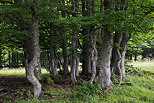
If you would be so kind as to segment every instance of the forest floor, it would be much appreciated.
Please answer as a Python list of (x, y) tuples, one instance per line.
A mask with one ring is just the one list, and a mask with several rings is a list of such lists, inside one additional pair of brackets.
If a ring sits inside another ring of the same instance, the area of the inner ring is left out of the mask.
[[(75, 89), (73, 89), (77, 86), (75, 85), (71, 85), (69, 77), (65, 76), (66, 77), (62, 77), (57, 81), (53, 83), (52, 81), (43, 81), (42, 84), (43, 84), (42, 88), (42, 93), (39, 99), (40, 100), (33, 99), (32, 94), (32, 86), (30, 85), (25, 77), (24, 72), (25, 72), (23, 68), (17, 69), (1, 69), (0, 72), (0, 103), (154, 103), (154, 61), (150, 61), (152, 62), (134, 62), (130, 64), (136, 67), (143, 68), (144, 70), (151, 71), (146, 73), (140, 74), (141, 73), (128, 74), (125, 81), (121, 86), (114, 85), (111, 87), (113, 88), (96, 95), (85, 95), (93, 90), (89, 91), (88, 91), (87, 87), (81, 86), (78, 90), (82, 93), (78, 93), (82, 96), (81, 98), (75, 95), (79, 91), (75, 91)], [(89, 78), (84, 77), (86, 76), (82, 76), (78, 78), (79, 81), (88, 80)], [(44, 69), (43, 71), (44, 75), (42, 76), (45, 78), (47, 77), (47, 73)], [(81, 85), (82, 84), (78, 84), (76, 85)]]

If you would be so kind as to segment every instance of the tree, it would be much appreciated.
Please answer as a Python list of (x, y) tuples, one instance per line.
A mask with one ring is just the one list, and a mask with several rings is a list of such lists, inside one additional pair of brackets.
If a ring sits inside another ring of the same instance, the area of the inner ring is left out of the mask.
[[(72, 58), (71, 73), (71, 80), (73, 84), (77, 82), (76, 75), (76, 69), (79, 67), (76, 67), (77, 65), (76, 66), (77, 62), (77, 48), (78, 34), (78, 29), (76, 28), (71, 31), (73, 31), (72, 36)], [(72, 0), (72, 14), (73, 12), (72, 16), (76, 17), (77, 16), (76, 13), (78, 10), (78, 0)]]
[[(27, 79), (28, 79), (30, 83), (32, 83), (34, 90), (34, 97), (38, 98), (40, 96), (41, 92), (41, 85), (39, 81), (39, 73), (36, 72), (39, 72), (40, 68), (40, 54), (39, 39), (40, 33), (39, 35), (39, 30), (38, 26), (39, 18), (37, 8), (34, 6), (30, 6), (32, 18), (31, 17), (30, 31), (32, 33), (28, 35), (27, 41), (28, 41), (26, 45), (27, 53), (28, 60), (27, 64), (26, 73)], [(34, 3), (32, 4), (38, 5), (39, 1), (29, 1), (26, 3)]]
[[(128, 48), (129, 55), (133, 55), (137, 56), (134, 51), (138, 47), (140, 55), (147, 56), (145, 54), (149, 53), (149, 56), (153, 56), (152, 50), (153, 46), (151, 41), (148, 41), (144, 47), (139, 47), (134, 43), (134, 41), (147, 35), (146, 31), (152, 31), (153, 27), (153, 6), (151, 0), (145, 1), (139, 0), (135, 0), (130, 1), (126, 0), (73, 0), (69, 1), (63, 0), (26, 0), (21, 2), (21, 0), (12, 0), (4, 1), (2, 0), (0, 1), (2, 8), (0, 8), (0, 14), (2, 14), (0, 26), (1, 30), (0, 31), (0, 40), (0, 56), (1, 66), (3, 63), (11, 65), (11, 63), (15, 66), (21, 64), (22, 60), (26, 69), (27, 77), (29, 81), (33, 84), (34, 90), (34, 96), (37, 97), (41, 94), (41, 85), (39, 81), (41, 78), (40, 72), (41, 68), (40, 63), (40, 58), (41, 58), (43, 66), (47, 67), (52, 77), (58, 74), (65, 75), (71, 75), (70, 78), (73, 84), (77, 82), (77, 76), (79, 76), (78, 68), (80, 63), (82, 63), (82, 74), (87, 76), (92, 84), (95, 79), (98, 73), (98, 80), (102, 88), (106, 88), (110, 87), (112, 83), (111, 78), (112, 74), (116, 74), (120, 84), (125, 78), (125, 71), (124, 62), (127, 44), (133, 48), (132, 50)], [(72, 67), (70, 73), (69, 71), (68, 66)], [(3, 57), (5, 51), (7, 56)], [(128, 43), (129, 39), (133, 42)]]
[[(112, 50), (113, 38), (114, 34), (113, 31), (110, 31), (107, 29), (107, 25), (103, 27), (102, 30), (102, 34), (100, 35), (103, 35), (102, 46), (102, 48), (100, 52), (99, 59), (99, 82), (103, 89), (104, 88), (108, 88), (111, 84), (111, 78), (110, 63)], [(113, 5), (114, 1), (113, 0), (109, 1), (107, 0), (101, 1), (102, 4), (100, 5), (104, 7), (100, 7), (105, 9), (104, 10), (110, 9), (110, 10), (114, 9), (114, 3)]]

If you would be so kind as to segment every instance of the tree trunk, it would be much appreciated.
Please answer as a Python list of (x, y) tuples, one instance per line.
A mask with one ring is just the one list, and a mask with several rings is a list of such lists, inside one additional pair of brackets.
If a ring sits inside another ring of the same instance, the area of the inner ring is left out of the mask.
[(76, 71), (75, 71), (77, 78), (79, 75), (79, 57), (77, 57), (76, 60)]
[[(120, 50), (121, 54), (121, 60), (120, 64), (121, 72), (122, 73), (121, 76), (121, 80), (124, 81), (125, 79), (125, 64), (124, 66), (125, 62), (126, 48), (128, 42), (131, 37), (131, 34), (125, 33), (123, 33), (123, 37), (121, 42), (120, 47), (122, 47), (121, 52)], [(121, 0), (122, 3), (121, 8), (122, 11), (126, 11), (128, 7), (128, 4), (129, 0)]]
[(8, 57), (9, 61), (9, 68), (11, 68), (11, 54), (10, 50), (8, 51), (9, 55), (9, 59)]
[(49, 40), (50, 44), (50, 48), (49, 53), (50, 51), (49, 62), (49, 70), (51, 75), (55, 75), (58, 74), (57, 69), (57, 64), (56, 51), (56, 46), (55, 41), (57, 38), (55, 36), (56, 33), (57, 35), (56, 26), (51, 23), (49, 24), (50, 26), (50, 33), (49, 38), (50, 36), (50, 42)]
[[(90, 44), (90, 39), (89, 35), (87, 36), (85, 36), (87, 37), (83, 39), (83, 43), (82, 56), (82, 69), (83, 67), (82, 74), (83, 74), (87, 75), (91, 73), (91, 59), (90, 46), (91, 42)], [(88, 35), (86, 33), (88, 32), (85, 32), (84, 35)]]
[[(28, 48), (27, 44), (28, 46), (27, 41), (29, 40), (24, 40), (23, 43), (23, 52), (24, 50), (23, 57), (23, 67), (27, 68), (28, 62)], [(27, 38), (28, 38), (28, 37), (27, 36)]]
[[(77, 61), (77, 50), (78, 36), (78, 30), (75, 30), (78, 28), (74, 28), (76, 29), (73, 29), (72, 40), (72, 58), (71, 73), (71, 80), (74, 85), (77, 81), (76, 76), (76, 69), (79, 67), (75, 67), (78, 65), (76, 65)], [(78, 16), (76, 14), (78, 10), (78, 0), (72, 0), (72, 16), (74, 17)]]
[(18, 54), (17, 53), (13, 51), (12, 53), (12, 57), (11, 68), (17, 68), (18, 66)]
[[(89, 57), (88, 54), (88, 50), (89, 52), (87, 44), (88, 36), (85, 37), (87, 38), (83, 38), (83, 42), (82, 55), (81, 60), (82, 58), (82, 74), (86, 74), (84, 75), (88, 74), (88, 70), (89, 66), (90, 63), (88, 62), (90, 62), (88, 58)], [(82, 2), (82, 16), (86, 16), (86, 0), (81, 0)], [(84, 28), (82, 31), (83, 36), (84, 35), (86, 35), (86, 31)]]
[(42, 67), (48, 68), (48, 53), (44, 51), (42, 52), (41, 53), (41, 58), (40, 62)]
[(64, 63), (63, 67), (64, 69), (64, 75), (67, 75), (68, 73), (68, 59), (67, 46), (67, 41), (65, 36), (62, 42), (63, 42), (62, 48), (63, 50), (63, 55)]
[(3, 64), (2, 57), (2, 50), (0, 45), (0, 68), (1, 68)]
[(92, 69), (92, 76), (90, 82), (92, 84), (96, 76), (96, 72), (97, 60), (98, 56), (97, 55), (96, 42), (97, 36), (96, 32), (93, 32), (91, 35), (91, 39), (92, 49), (91, 47), (92, 51), (91, 59)]
[(131, 34), (125, 33), (123, 33), (123, 36), (120, 46), (122, 48), (120, 52), (121, 52), (121, 60), (120, 65), (122, 76), (122, 81), (126, 80), (125, 79), (125, 66), (124, 65), (125, 61), (126, 47), (128, 42), (131, 37)]
[(76, 76), (76, 69), (79, 68), (75, 66), (77, 66), (76, 62), (77, 64), (77, 37), (78, 31), (75, 31), (72, 36), (72, 60), (71, 73), (71, 80), (74, 85), (77, 81)]
[(29, 35), (28, 39), (29, 37), (27, 44), (28, 42), (27, 46), (28, 52), (27, 57), (28, 55), (28, 62), (26, 70), (26, 75), (29, 82), (32, 83), (32, 84), (34, 88), (34, 97), (38, 98), (40, 96), (41, 92), (41, 85), (38, 79), (37, 80), (37, 76), (35, 72), (36, 71), (40, 69), (40, 54), (39, 39), (40, 34), (38, 32), (38, 21), (37, 12), (35, 8), (31, 7), (32, 11), (32, 19), (31, 23), (30, 30), (32, 34), (30, 35)]
[(104, 30), (104, 34), (102, 47), (99, 57), (99, 79), (98, 77), (99, 81), (99, 82), (102, 88), (107, 88), (111, 85), (111, 81), (110, 76), (111, 78), (110, 63), (112, 50), (113, 40), (113, 36), (114, 34), (110, 32), (109, 32), (106, 30)]
[(145, 60), (143, 59), (147, 58), (147, 54), (148, 54), (146, 49), (144, 49), (142, 53), (142, 59)]
[[(111, 26), (109, 25), (107, 25), (103, 27), (101, 33), (102, 31), (102, 38), (103, 36), (102, 48), (100, 52), (99, 53), (99, 62), (98, 60), (99, 66), (99, 75), (98, 79), (100, 84), (102, 88), (106, 88), (110, 87), (111, 83), (111, 71), (110, 67), (111, 59), (112, 51), (113, 39), (114, 35), (113, 31), (108, 31), (107, 26)], [(115, 1), (113, 0), (101, 0), (100, 3), (101, 1), (100, 10), (103, 11), (108, 9), (113, 10), (114, 10), (115, 5), (114, 4)]]
[[(82, 57), (83, 69), (82, 73), (88, 75), (86, 74), (91, 74), (92, 72), (92, 66), (91, 62), (92, 56), (92, 50), (91, 37), (90, 37), (93, 27), (89, 26), (88, 28), (84, 28), (82, 31), (82, 33), (84, 36), (83, 40), (83, 44), (82, 55), (83, 55)], [(94, 0), (82, 0), (82, 15), (85, 16), (92, 16), (94, 13)]]
[(57, 69), (56, 62), (55, 51), (55, 47), (54, 49), (53, 44), (51, 44), (50, 47), (50, 57), (49, 66), (49, 70), (51, 75), (55, 75), (58, 74)]
[[(62, 27), (63, 41), (62, 42), (63, 56), (64, 64), (63, 65), (64, 71), (64, 75), (67, 75), (69, 73), (68, 66), (68, 57), (67, 44), (67, 38), (65, 32), (65, 27)], [(62, 13), (62, 17), (65, 18), (66, 18), (66, 14), (65, 10), (62, 10), (61, 13)], [(62, 3), (65, 7), (65, 0), (62, 0)]]
[(121, 85), (121, 83), (125, 78), (125, 72), (124, 63), (126, 51), (126, 46), (128, 41), (130, 37), (130, 35), (126, 33), (122, 33), (120, 34), (116, 34), (114, 40), (114, 45), (115, 43), (112, 53), (112, 62), (111, 66), (112, 72), (119, 76), (119, 82)]
[(137, 53), (135, 51), (134, 60), (135, 61), (137, 61)]
[[(112, 72), (119, 76), (119, 83), (122, 84), (120, 83), (124, 80), (125, 76), (124, 61), (125, 55), (125, 51), (126, 45), (128, 41), (128, 39), (129, 35), (127, 38), (127, 34), (123, 33), (117, 33), (116, 31), (114, 39), (114, 47), (112, 53), (112, 59), (111, 68)], [(127, 6), (128, 0), (120, 0), (122, 1), (118, 1), (120, 5), (115, 5), (115, 10), (118, 11), (125, 11), (127, 10)]]
[(64, 35), (62, 43), (63, 55), (64, 64), (63, 65), (64, 71), (64, 75), (67, 75), (69, 73), (68, 68), (68, 57), (67, 44), (67, 40), (65, 36)]
[(121, 49), (120, 44), (122, 40), (123, 34), (121, 33), (116, 33), (114, 39), (114, 45), (112, 53), (111, 66), (111, 71), (115, 74), (119, 76), (119, 80), (120, 84), (122, 80), (122, 72), (120, 66), (121, 60), (122, 58), (120, 50)]

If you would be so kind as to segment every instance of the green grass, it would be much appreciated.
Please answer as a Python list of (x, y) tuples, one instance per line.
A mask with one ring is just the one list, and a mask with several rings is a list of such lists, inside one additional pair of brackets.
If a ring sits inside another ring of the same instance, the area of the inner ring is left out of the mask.
[[(126, 81), (132, 83), (132, 85), (117, 86), (113, 86), (112, 89), (109, 90), (102, 94), (98, 96), (88, 96), (90, 97), (79, 99), (81, 98), (72, 98), (54, 99), (40, 100), (40, 101), (33, 99), (29, 99), (28, 101), (20, 100), (16, 101), (16, 103), (154, 103), (154, 78), (151, 76), (140, 76), (128, 75)], [(69, 90), (68, 90), (57, 88), (58, 89), (52, 88), (48, 89), (50, 90), (42, 91), (46, 93), (50, 93), (53, 95), (58, 95), (56, 94), (63, 95), (68, 95), (69, 92), (71, 92), (70, 88)], [(72, 95), (71, 93), (70, 95)]]
[[(135, 75), (128, 75), (127, 74), (125, 83), (129, 83), (132, 85), (125, 85), (121, 86), (113, 85), (111, 89), (98, 95), (92, 96), (90, 95), (86, 98), (78, 98), (74, 96), (74, 89), (69, 88), (65, 89), (61, 88), (61, 86), (57, 86), (56, 88), (51, 88), (43, 90), (42, 93), (45, 93), (53, 95), (60, 95), (60, 97), (51, 99), (50, 96), (44, 95), (43, 94), (44, 98), (48, 98), (49, 99), (39, 100), (31, 99), (23, 100), (23, 99), (15, 101), (15, 103), (154, 103), (154, 75), (143, 75), (139, 76)], [(154, 61), (146, 61), (142, 62), (134, 62), (130, 64), (133, 65), (144, 70), (154, 72)], [(24, 75), (24, 69), (22, 68), (20, 69), (13, 69), (0, 70), (0, 75)], [(64, 98), (66, 96), (71, 97), (75, 97), (74, 98)], [(45, 72), (47, 71), (43, 70), (44, 73), (47, 73)], [(85, 92), (84, 90), (83, 93)], [(10, 103), (12, 102), (7, 102)]]
[(154, 79), (151, 77), (147, 77), (149, 78), (142, 76), (133, 76), (129, 75), (128, 77), (127, 75), (127, 79), (126, 81), (131, 83), (134, 85), (128, 86), (120, 86), (122, 87), (113, 86), (113, 90), (112, 88), (107, 94), (106, 96), (105, 94), (106, 100), (107, 102), (118, 103), (154, 103)]
[[(14, 68), (8, 69), (10, 68), (3, 68), (5, 69), (0, 69), (0, 76), (25, 76), (25, 68)], [(43, 74), (46, 74), (47, 73), (46, 69), (43, 69), (41, 70)]]
[(135, 67), (140, 68), (143, 70), (150, 71), (154, 73), (154, 61), (143, 61), (139, 62), (135, 62), (129, 63)]

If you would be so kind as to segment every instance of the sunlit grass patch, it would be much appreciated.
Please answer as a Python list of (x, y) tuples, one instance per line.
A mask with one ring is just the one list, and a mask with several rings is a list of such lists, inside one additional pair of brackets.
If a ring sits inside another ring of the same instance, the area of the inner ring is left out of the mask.
[[(0, 69), (0, 76), (25, 76), (25, 68), (2, 68), (4, 69)], [(43, 69), (41, 70), (43, 74), (46, 74), (47, 73), (46, 69)]]
[(4, 69), (0, 69), (0, 76), (25, 76), (25, 69), (23, 68), (2, 68)]
[(140, 70), (144, 70), (154, 72), (154, 61), (142, 61), (138, 62), (135, 62), (129, 63), (135, 67), (140, 68), (142, 69)]
[(154, 80), (140, 76), (127, 76), (127, 81), (128, 81), (132, 83), (134, 84), (130, 86), (123, 86), (117, 87), (119, 86), (112, 86), (114, 87), (110, 90), (105, 94), (104, 95), (104, 99), (106, 99), (102, 101), (109, 103), (111, 102), (112, 103), (153, 103), (154, 101), (154, 92), (153, 88), (154, 84)]

